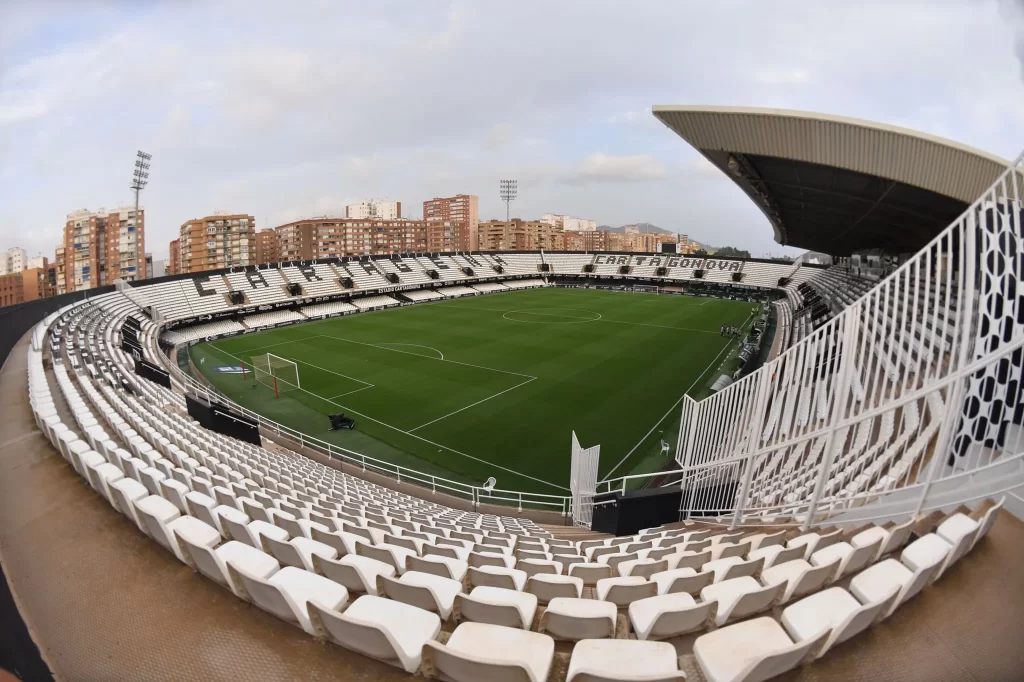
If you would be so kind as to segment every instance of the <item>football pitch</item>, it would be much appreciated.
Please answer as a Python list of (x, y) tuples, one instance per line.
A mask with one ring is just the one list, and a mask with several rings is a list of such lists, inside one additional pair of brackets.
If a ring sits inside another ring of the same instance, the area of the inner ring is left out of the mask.
[[(738, 343), (720, 335), (720, 325), (743, 326), (751, 315), (751, 303), (706, 298), (563, 288), (545, 288), (447, 300), (322, 320), (199, 344), (190, 349), (194, 364), (215, 387), (243, 406), (301, 432), (366, 455), (450, 479), (479, 484), (494, 475), (500, 488), (560, 495), (568, 490), (571, 431), (575, 431), (583, 447), (601, 445), (600, 478), (658, 469), (665, 460), (661, 442), (675, 446), (682, 395), (702, 397)], [(300, 387), (275, 397), (273, 389), (255, 381), (251, 370), (243, 377), (233, 368), (267, 352), (297, 363)], [(355, 430), (328, 431), (327, 414), (342, 412), (357, 421)]]

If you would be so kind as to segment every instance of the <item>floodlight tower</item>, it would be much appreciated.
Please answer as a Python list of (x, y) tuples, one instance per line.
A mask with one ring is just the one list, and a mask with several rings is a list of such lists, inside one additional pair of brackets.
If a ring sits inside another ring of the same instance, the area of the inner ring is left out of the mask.
[[(151, 154), (138, 150), (137, 155), (131, 188), (134, 192), (135, 200), (135, 222), (137, 231), (140, 225), (139, 212), (139, 193), (147, 186), (151, 158)], [(145, 279), (147, 274), (145, 271), (145, 259), (144, 254), (140, 254), (142, 277), (139, 279)]]
[(510, 218), (510, 203), (517, 198), (517, 180), (499, 180), (500, 195), (501, 199), (506, 203), (506, 222), (509, 222)]

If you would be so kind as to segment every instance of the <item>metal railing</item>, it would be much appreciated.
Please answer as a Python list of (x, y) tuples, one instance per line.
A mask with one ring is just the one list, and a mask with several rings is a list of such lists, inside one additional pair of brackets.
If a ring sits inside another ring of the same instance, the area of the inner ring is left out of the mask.
[[(806, 527), (842, 518), (864, 520), (916, 513), (1024, 485), (1024, 298), (1018, 292), (1024, 277), (1024, 232), (1021, 228), (1024, 167), (1023, 155), (963, 214), (906, 263), (848, 307), (765, 366), (701, 402), (683, 401), (676, 471), (657, 474), (686, 489), (682, 513), (725, 517), (732, 524), (785, 519)], [(605, 481), (603, 490), (624, 489), (641, 475)], [(1002, 472), (1001, 480), (990, 479), (993, 469)], [(963, 487), (963, 497), (957, 495), (954, 484)]]

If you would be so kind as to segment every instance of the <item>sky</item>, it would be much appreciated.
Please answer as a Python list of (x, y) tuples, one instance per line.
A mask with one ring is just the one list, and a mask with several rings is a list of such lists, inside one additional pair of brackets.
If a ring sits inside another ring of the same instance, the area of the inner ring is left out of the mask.
[(655, 104), (698, 104), (792, 108), (868, 119), (933, 133), (1012, 160), (1024, 146), (1024, 0), (815, 0), (620, 1), (578, 0), (467, 1), (215, 0), (124, 1), (58, 0), (0, 0), (0, 248), (19, 246), (51, 258), (69, 211), (131, 205), (130, 183), (136, 149), (153, 154), (150, 183), (141, 196), (147, 223), (147, 250), (161, 260), (183, 221), (222, 211), (253, 214), (259, 229), (318, 215), (343, 215), (345, 203), (370, 197), (401, 201), (406, 217), (420, 217), (424, 199), (466, 193), (479, 195), (481, 219), (504, 217), (497, 181), (514, 177), (520, 184), (512, 215), (528, 219), (553, 211), (613, 225), (647, 221), (716, 246), (733, 245), (759, 255), (799, 252), (776, 245), (768, 221), (733, 183), (649, 113)]

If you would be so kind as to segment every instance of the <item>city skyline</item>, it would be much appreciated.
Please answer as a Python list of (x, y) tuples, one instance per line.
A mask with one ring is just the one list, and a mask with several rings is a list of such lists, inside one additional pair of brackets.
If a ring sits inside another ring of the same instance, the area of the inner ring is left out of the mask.
[[(132, 195), (125, 176), (140, 147), (158, 159), (143, 198), (154, 256), (159, 258), (183, 220), (220, 210), (247, 211), (262, 225), (277, 225), (315, 215), (343, 215), (346, 204), (381, 195), (406, 202), (414, 218), (422, 200), (461, 193), (479, 195), (481, 220), (504, 217), (496, 181), (508, 177), (520, 181), (514, 214), (530, 220), (550, 212), (590, 218), (608, 226), (647, 221), (702, 241), (765, 253), (793, 252), (774, 243), (767, 220), (730, 181), (655, 120), (648, 111), (656, 103), (715, 103), (803, 109), (903, 125), (1008, 157), (1019, 147), (1024, 81), (1021, 3), (996, 0), (928, 5), (926, 31), (919, 3), (732, 3), (675, 10), (668, 5), (645, 4), (624, 16), (613, 7), (571, 3), (551, 15), (542, 3), (526, 2), (497, 11), (472, 4), (426, 3), (399, 14), (383, 6), (320, 4), (285, 8), (255, 1), (240, 19), (230, 3), (4, 3), (0, 10), (0, 244), (51, 257), (65, 214), (79, 207), (129, 205)], [(526, 54), (494, 38), (509, 31), (533, 35), (534, 48)], [(469, 98), (441, 95), (438, 87), (453, 81), (469, 88)], [(589, 36), (581, 46), (554, 39), (568, 30)], [(123, 116), (123, 94), (130, 89), (137, 104), (130, 120)], [(731, 31), (727, 51), (717, 44), (725, 26)]]

